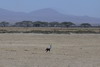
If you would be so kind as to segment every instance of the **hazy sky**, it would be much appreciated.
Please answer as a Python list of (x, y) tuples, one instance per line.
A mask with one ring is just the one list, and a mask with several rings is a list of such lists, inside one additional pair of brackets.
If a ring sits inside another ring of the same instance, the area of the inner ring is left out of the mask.
[(29, 12), (40, 9), (45, 8), (52, 8), (64, 14), (70, 14), (68, 15), (72, 14), (70, 15), (84, 16), (99, 17), (100, 19), (100, 0), (0, 0), (0, 8), (2, 8), (15, 11), (28, 12)]

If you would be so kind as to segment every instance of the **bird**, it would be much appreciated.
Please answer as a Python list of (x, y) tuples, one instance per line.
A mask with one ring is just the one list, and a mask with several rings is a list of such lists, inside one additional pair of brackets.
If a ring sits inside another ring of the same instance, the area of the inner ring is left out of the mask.
[(50, 46), (46, 48), (45, 51), (48, 52), (49, 50), (49, 53), (52, 47), (52, 45), (48, 45)]

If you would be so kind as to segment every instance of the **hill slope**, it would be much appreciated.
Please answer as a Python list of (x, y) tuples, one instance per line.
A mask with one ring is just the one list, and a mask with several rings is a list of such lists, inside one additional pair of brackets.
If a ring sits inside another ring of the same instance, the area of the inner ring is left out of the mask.
[(69, 21), (79, 24), (79, 23), (83, 23), (86, 22), (84, 23), (98, 24), (100, 23), (100, 18), (97, 18), (85, 16), (77, 16), (69, 15), (65, 15), (56, 11), (56, 10), (49, 8), (42, 9), (30, 12), (31, 13), (17, 12), (11, 11), (4, 9), (0, 8), (0, 21), (1, 21), (16, 22), (25, 20), (36, 21), (48, 21), (49, 22), (56, 21), (60, 22), (65, 21)]

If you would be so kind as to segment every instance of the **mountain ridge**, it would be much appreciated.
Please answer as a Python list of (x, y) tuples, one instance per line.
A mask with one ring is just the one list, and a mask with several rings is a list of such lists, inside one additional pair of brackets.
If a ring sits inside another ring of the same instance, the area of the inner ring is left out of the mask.
[(50, 22), (55, 21), (59, 22), (68, 21), (78, 24), (83, 23), (100, 24), (100, 18), (96, 18), (87, 16), (79, 16), (69, 15), (63, 14), (51, 8), (46, 8), (38, 10), (32, 11), (28, 13), (22, 12), (17, 12), (4, 9), (0, 8), (0, 21), (6, 21), (14, 23), (17, 22), (26, 20), (33, 21), (46, 21)]

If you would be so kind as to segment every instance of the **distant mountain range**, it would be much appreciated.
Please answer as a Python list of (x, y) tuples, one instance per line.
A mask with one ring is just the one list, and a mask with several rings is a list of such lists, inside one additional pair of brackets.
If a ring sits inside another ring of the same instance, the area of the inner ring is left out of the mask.
[(0, 8), (0, 21), (6, 21), (14, 23), (20, 21), (26, 21), (24, 20), (29, 21), (46, 21), (50, 22), (55, 21), (59, 22), (68, 21), (73, 22), (77, 24), (84, 23), (99, 24), (100, 24), (100, 18), (97, 18), (85, 16), (80, 16), (68, 15), (60, 13), (57, 11), (53, 9), (49, 8), (42, 9), (30, 12), (31, 13), (20, 12), (16, 12), (4, 9)]

